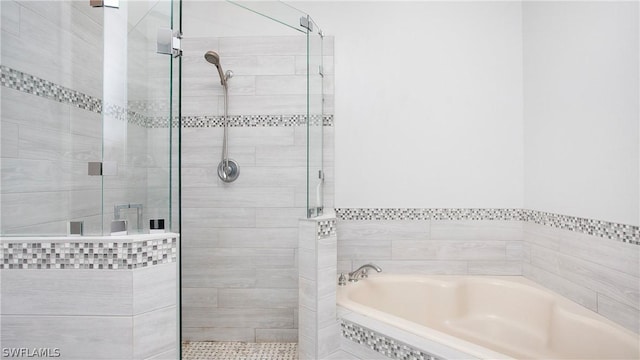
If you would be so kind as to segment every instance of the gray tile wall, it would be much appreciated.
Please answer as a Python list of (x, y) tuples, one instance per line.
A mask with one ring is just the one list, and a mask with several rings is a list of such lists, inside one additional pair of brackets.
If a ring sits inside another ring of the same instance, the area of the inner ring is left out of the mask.
[(640, 332), (640, 246), (636, 245), (531, 223), (525, 223), (523, 235), (523, 275), (620, 324), (636, 333)]
[(339, 325), (336, 319), (336, 312), (337, 270), (336, 266), (337, 248), (337, 238), (335, 230), (335, 216), (328, 214), (319, 219), (305, 219), (300, 221), (299, 230), (299, 290), (300, 298), (298, 303), (299, 313), (298, 350), (300, 359), (322, 359), (338, 350), (339, 338)]
[(101, 233), (101, 178), (87, 176), (87, 161), (101, 161), (102, 143), (102, 124), (100, 115), (91, 111), (78, 109), (67, 103), (62, 103), (12, 89), (3, 86), (1, 95), (2, 117), (0, 124), (3, 137), (11, 137), (8, 147), (3, 145), (0, 168), (1, 174), (2, 234), (44, 233), (61, 235), (66, 233), (66, 220), (85, 220), (85, 233)]
[(4, 348), (59, 348), (60, 359), (143, 359), (176, 350), (178, 345), (176, 329), (177, 323), (177, 268), (175, 262), (133, 270), (85, 270), (79, 269), (63, 270), (59, 269), (41, 270), (0, 270), (2, 280), (0, 291), (2, 298), (0, 335)]
[(397, 273), (496, 275), (522, 275), (522, 223), (518, 221), (488, 220), (338, 220), (338, 272), (348, 272), (370, 261), (378, 265), (386, 272)]
[[(259, 119), (276, 119), (306, 114), (306, 37), (291, 37), (185, 38), (183, 42), (183, 98), (182, 109), (185, 122), (182, 132), (182, 194), (183, 340), (297, 341), (298, 303), (298, 219), (306, 217), (306, 126), (288, 120), (283, 122)], [(216, 69), (204, 60), (204, 53), (210, 50), (219, 52), (224, 70), (233, 70), (235, 75), (229, 82), (229, 113), (234, 120), (229, 130), (229, 156), (240, 164), (240, 177), (234, 182), (227, 185), (218, 179), (216, 168), (221, 158), (223, 130), (219, 122), (198, 121), (217, 118), (224, 114), (224, 99)], [(333, 126), (325, 127), (326, 207), (333, 207)], [(333, 41), (327, 38), (325, 50), (325, 92), (327, 96), (326, 114), (333, 113), (332, 80)], [(265, 115), (260, 117), (241, 119), (251, 115)]]

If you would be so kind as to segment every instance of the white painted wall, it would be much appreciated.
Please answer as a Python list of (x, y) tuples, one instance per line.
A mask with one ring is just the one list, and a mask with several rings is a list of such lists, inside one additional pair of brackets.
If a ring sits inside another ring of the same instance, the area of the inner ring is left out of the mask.
[(525, 208), (637, 225), (639, 221), (639, 55), (638, 2), (524, 2), (523, 7), (525, 159)]
[[(632, 224), (639, 224), (640, 182), (638, 87), (638, 2), (382, 2), (292, 1), (293, 6), (311, 14), (328, 35), (335, 35), (335, 93), (336, 207), (519, 207)], [(257, 31), (254, 24), (217, 10), (213, 1), (209, 10), (186, 22), (194, 34), (211, 31), (212, 16), (221, 18), (224, 36), (241, 36)], [(262, 35), (281, 35), (265, 21), (258, 20)]]
[(521, 5), (517, 2), (293, 2), (295, 6), (309, 12), (327, 34), (335, 35), (336, 106), (335, 111), (336, 188), (335, 207), (522, 207), (523, 182)]

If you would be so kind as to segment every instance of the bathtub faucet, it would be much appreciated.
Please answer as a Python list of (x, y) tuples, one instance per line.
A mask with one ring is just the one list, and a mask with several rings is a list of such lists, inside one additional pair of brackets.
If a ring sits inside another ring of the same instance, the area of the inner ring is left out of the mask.
[(368, 277), (367, 271), (369, 268), (373, 269), (379, 273), (383, 270), (379, 266), (370, 263), (368, 264), (363, 265), (354, 271), (349, 273), (349, 281), (352, 282), (356, 282), (364, 278)]

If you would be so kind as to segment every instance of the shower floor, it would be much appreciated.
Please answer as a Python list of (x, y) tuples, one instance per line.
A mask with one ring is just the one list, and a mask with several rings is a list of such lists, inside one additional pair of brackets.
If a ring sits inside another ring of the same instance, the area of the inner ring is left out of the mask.
[(297, 360), (297, 343), (255, 343), (233, 342), (214, 342), (190, 341), (182, 343), (182, 359), (185, 360), (282, 360)]

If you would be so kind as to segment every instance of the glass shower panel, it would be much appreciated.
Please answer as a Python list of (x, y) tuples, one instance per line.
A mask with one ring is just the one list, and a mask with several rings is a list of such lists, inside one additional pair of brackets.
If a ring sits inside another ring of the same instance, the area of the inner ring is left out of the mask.
[(105, 12), (105, 59), (110, 62), (105, 65), (104, 84), (105, 110), (103, 114), (104, 133), (103, 184), (104, 229), (107, 234), (116, 221), (126, 221), (128, 234), (149, 232), (149, 219), (162, 219), (167, 229), (170, 225), (170, 209), (171, 145), (172, 77), (171, 70), (174, 59), (170, 56), (156, 53), (156, 37), (159, 28), (172, 28), (172, 1), (145, 2), (141, 1), (121, 2), (118, 10)]
[(323, 210), (323, 184), (324, 180), (323, 165), (323, 104), (324, 100), (323, 95), (323, 38), (321, 29), (308, 16), (308, 23), (310, 24), (307, 35), (307, 140), (307, 211), (308, 217), (313, 217), (321, 215)]
[(299, 21), (300, 18), (306, 18), (307, 14), (281, 1), (249, 1), (227, 0), (228, 2), (252, 12), (265, 17), (273, 21), (273, 24), (278, 26), (283, 25), (297, 31), (304, 31)]
[[(170, 73), (171, 79), (171, 108), (169, 114), (171, 121), (171, 127), (169, 128), (170, 144), (170, 177), (169, 181), (170, 185), (169, 209), (170, 213), (169, 218), (169, 223), (166, 225), (169, 230), (176, 233), (180, 233), (181, 195), (181, 132), (180, 120), (181, 112), (181, 101), (180, 94), (181, 90), (182, 64), (182, 56), (172, 58)], [(182, 21), (181, 1), (172, 1), (172, 28), (182, 33), (181, 25)]]
[(1, 1), (2, 24), (0, 54), (1, 87), (0, 152), (0, 235), (66, 236), (68, 221), (83, 221), (85, 234), (100, 234), (102, 230), (101, 176), (88, 176), (88, 163), (102, 161), (102, 106), (103, 32), (104, 26), (103, 9), (90, 7), (88, 2), (68, 1)]

